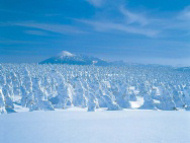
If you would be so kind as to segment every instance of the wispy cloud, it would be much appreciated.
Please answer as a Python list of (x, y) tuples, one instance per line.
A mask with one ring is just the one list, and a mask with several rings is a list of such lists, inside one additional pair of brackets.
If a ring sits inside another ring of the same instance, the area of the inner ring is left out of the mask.
[(33, 16), (42, 17), (46, 16), (44, 17), (50, 17), (61, 16), (64, 14), (60, 13), (45, 13), (41, 12), (43, 13), (38, 13), (38, 15), (37, 15), (34, 13), (32, 13), (20, 10), (18, 11), (16, 11), (8, 9), (0, 9), (0, 12), (5, 14), (10, 13), (8, 14), (20, 15), (21, 16), (26, 15)]
[(104, 7), (101, 9), (97, 9), (96, 13), (93, 18), (87, 19), (77, 19), (77, 21), (93, 27), (95, 31), (104, 32), (112, 32), (114, 31), (128, 33), (132, 34), (143, 35), (147, 37), (155, 37), (160, 33), (161, 29), (158, 28), (154, 25), (152, 26), (153, 22), (154, 23), (154, 19), (149, 17), (144, 14), (147, 12), (136, 12), (132, 11), (127, 8), (126, 7), (126, 1), (121, 1), (123, 0), (114, 3), (110, 1), (106, 0), (87, 0), (88, 2), (92, 4), (96, 7), (101, 7), (104, 3)]
[(21, 11), (16, 11), (8, 9), (0, 9), (0, 12), (3, 13), (9, 13), (13, 14), (11, 13), (15, 14), (24, 15), (22, 14), (27, 15), (34, 15), (34, 14)]
[(19, 22), (17, 23), (13, 23), (10, 25), (16, 26), (20, 26), (25, 27), (38, 29), (47, 31), (61, 34), (80, 34), (85, 33), (84, 31), (80, 30), (77, 28), (72, 26), (60, 24), (53, 24), (45, 23), (29, 22)]
[(98, 21), (86, 20), (78, 20), (78, 21), (92, 26), (96, 29), (95, 30), (104, 32), (107, 31), (114, 31), (114, 30), (122, 32), (137, 34), (144, 35), (149, 37), (153, 37), (157, 35), (160, 32), (158, 31), (150, 29), (142, 28), (141, 28), (130, 26), (124, 24), (109, 22)]
[(27, 31), (23, 31), (26, 33), (32, 35), (44, 36), (48, 36), (48, 33), (43, 31), (35, 30), (25, 30)]
[(91, 4), (96, 7), (101, 7), (103, 4), (105, 0), (85, 0), (87, 1)]
[[(167, 13), (159, 13), (159, 14), (154, 11), (156, 13), (151, 13), (147, 10), (145, 9), (140, 11), (136, 9), (131, 10), (126, 4), (121, 4), (117, 5), (117, 4), (111, 7), (111, 8), (107, 5), (104, 6), (103, 10), (96, 10), (98, 11), (95, 15), (95, 16), (90, 19), (80, 19), (76, 20), (87, 25), (92, 26), (93, 26), (95, 31), (108, 32), (116, 31), (135, 34), (139, 35), (143, 35), (149, 37), (170, 37), (186, 36), (190, 35), (190, 6), (185, 7), (183, 10), (177, 12), (169, 13), (167, 16)], [(105, 1), (108, 2), (110, 1)]]
[[(173, 17), (169, 19), (162, 20), (164, 30), (177, 31), (178, 31), (178, 35), (185, 36), (189, 36), (190, 34), (190, 25), (189, 27), (190, 23), (190, 6), (185, 7), (183, 10), (180, 11)], [(175, 35), (170, 35), (173, 36)]]
[(146, 25), (150, 22), (148, 20), (144, 15), (137, 13), (132, 12), (124, 8), (124, 6), (121, 6), (120, 9), (121, 13), (125, 16), (127, 21), (129, 24), (136, 23), (140, 24), (141, 25)]
[(27, 41), (15, 40), (11, 40), (7, 39), (9, 40), (0, 40), (0, 44), (4, 44), (8, 45), (15, 44), (13, 45), (18, 44), (41, 44), (41, 42)]
[(188, 6), (183, 10), (181, 11), (178, 17), (179, 19), (184, 20), (188, 20), (189, 22), (190, 18), (190, 6)]
[(62, 16), (64, 14), (56, 13), (46, 13), (48, 14), (43, 14), (43, 16), (49, 17), (53, 17)]

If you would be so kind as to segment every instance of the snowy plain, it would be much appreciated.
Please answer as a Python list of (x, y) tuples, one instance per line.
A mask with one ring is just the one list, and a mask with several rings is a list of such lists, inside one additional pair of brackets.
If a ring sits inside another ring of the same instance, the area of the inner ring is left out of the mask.
[(0, 117), (0, 142), (3, 143), (189, 143), (190, 139), (190, 113), (185, 111), (154, 111), (134, 110), (112, 111), (107, 111), (87, 112), (87, 109), (68, 109), (70, 110), (46, 111), (48, 112), (40, 111), (30, 112), (2, 115)]

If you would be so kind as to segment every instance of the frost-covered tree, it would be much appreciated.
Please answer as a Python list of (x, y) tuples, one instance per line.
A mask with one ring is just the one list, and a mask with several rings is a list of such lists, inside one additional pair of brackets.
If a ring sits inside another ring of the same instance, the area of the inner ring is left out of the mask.
[(69, 83), (65, 81), (65, 77), (61, 74), (60, 73), (55, 71), (51, 71), (51, 75), (50, 73), (51, 78), (55, 79), (56, 83), (56, 85), (57, 95), (54, 97), (50, 99), (50, 100), (55, 107), (58, 108), (66, 108), (67, 106), (71, 106), (72, 104), (72, 95), (73, 93), (71, 88), (72, 88)]
[(30, 109), (31, 111), (34, 110), (39, 110), (37, 109), (44, 110), (52, 110), (54, 109), (50, 102), (48, 100), (44, 95), (44, 94), (41, 89), (40, 84), (40, 79), (38, 78), (32, 78), (33, 85), (32, 88), (34, 98), (33, 100), (33, 104), (30, 105)]
[(2, 92), (2, 89), (0, 87), (0, 114), (4, 114), (7, 113), (6, 108), (5, 110), (5, 106), (6, 102), (5, 104), (5, 98)]
[(87, 107), (87, 98), (85, 94), (85, 90), (86, 90), (83, 85), (83, 80), (81, 79), (74, 78), (73, 81), (73, 90), (74, 88), (73, 102), (74, 106), (83, 107)]

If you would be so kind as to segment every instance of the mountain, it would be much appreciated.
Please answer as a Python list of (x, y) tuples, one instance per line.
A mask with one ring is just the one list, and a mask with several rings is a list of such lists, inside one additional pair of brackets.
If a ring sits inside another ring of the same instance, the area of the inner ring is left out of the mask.
[(61, 53), (56, 56), (52, 57), (41, 62), (38, 64), (60, 64), (77, 65), (91, 65), (102, 66), (106, 66), (111, 65), (111, 63), (100, 59), (99, 58), (83, 55), (76, 55), (71, 53), (67, 51), (62, 51)]
[(178, 71), (187, 72), (190, 72), (190, 67), (180, 67), (175, 69)]
[(118, 66), (122, 66), (127, 65), (124, 61), (120, 60), (121, 61), (114, 61), (110, 63), (111, 65)]

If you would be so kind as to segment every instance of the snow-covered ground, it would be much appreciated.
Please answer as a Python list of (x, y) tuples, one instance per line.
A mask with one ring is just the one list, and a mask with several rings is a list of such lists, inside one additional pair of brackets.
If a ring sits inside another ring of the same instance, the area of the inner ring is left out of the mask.
[[(190, 110), (190, 75), (188, 71), (185, 72), (171, 67), (155, 66), (145, 66), (139, 65), (100, 67), (91, 66), (51, 65), (25, 64), (2, 64), (0, 67), (0, 115), (0, 143), (189, 143), (190, 139), (190, 112), (185, 112)], [(96, 111), (94, 112), (86, 112), (88, 111)]]
[(79, 109), (77, 110), (71, 110), (49, 111), (48, 112), (40, 111), (21, 113), (2, 115), (0, 117), (0, 143), (189, 143), (190, 139), (190, 113), (183, 111), (149, 111), (137, 110), (109, 111), (86, 112), (86, 110)]

